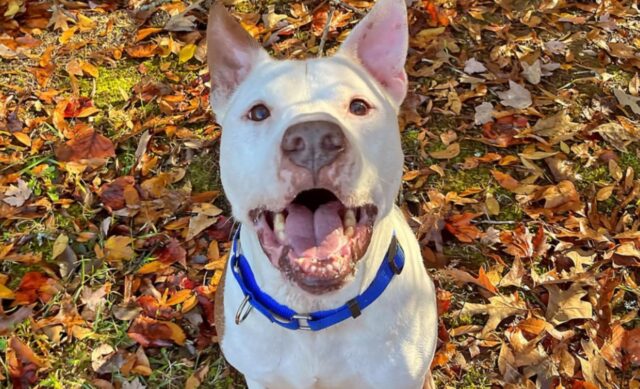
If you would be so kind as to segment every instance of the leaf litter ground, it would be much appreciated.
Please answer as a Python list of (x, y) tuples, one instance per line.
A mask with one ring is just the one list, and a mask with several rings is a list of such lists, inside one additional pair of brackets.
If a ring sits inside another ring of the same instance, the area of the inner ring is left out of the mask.
[[(411, 44), (407, 65), (411, 88), (399, 117), (406, 160), (400, 203), (422, 244), (425, 265), (439, 287), (440, 341), (432, 369), (439, 388), (640, 388), (640, 221), (639, 89), (640, 14), (633, 2), (619, 2), (427, 0), (409, 2)], [(226, 365), (217, 348), (212, 299), (224, 268), (233, 223), (216, 174), (219, 129), (208, 108), (205, 30), (208, 2), (162, 1), (88, 2), (8, 0), (0, 3), (0, 317), (1, 385), (17, 388), (220, 388), (244, 386), (241, 376)], [(367, 0), (271, 2), (225, 1), (242, 25), (278, 58), (304, 58), (332, 52), (373, 4)]]

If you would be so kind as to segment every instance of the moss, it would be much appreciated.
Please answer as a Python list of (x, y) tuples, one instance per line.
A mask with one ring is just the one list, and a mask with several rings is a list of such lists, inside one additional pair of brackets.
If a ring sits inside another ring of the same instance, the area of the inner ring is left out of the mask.
[(442, 178), (441, 187), (444, 192), (454, 191), (459, 193), (470, 188), (486, 188), (490, 186), (492, 177), (488, 168), (482, 167), (469, 170), (456, 170), (448, 173)]
[[(437, 134), (443, 133), (449, 130), (457, 130), (458, 126), (456, 118), (457, 116), (441, 114), (433, 114), (430, 118), (429, 122), (427, 122), (427, 126), (429, 130)], [(446, 80), (450, 79), (447, 75)]]
[(186, 178), (191, 182), (194, 193), (198, 193), (215, 190), (219, 190), (221, 187), (217, 157), (218, 157), (216, 153), (204, 153), (193, 158), (187, 169), (187, 173)]
[(469, 315), (459, 314), (451, 315), (447, 314), (442, 318), (448, 323), (447, 328), (456, 328), (465, 325), (471, 325), (476, 324), (473, 316)]
[(639, 149), (635, 147), (632, 151), (621, 154), (619, 164), (624, 173), (628, 167), (632, 167), (635, 173), (635, 178), (640, 177), (640, 157), (638, 154)]
[(484, 370), (479, 368), (475, 366), (470, 366), (468, 370), (464, 374), (461, 384), (460, 389), (487, 389), (491, 387), (489, 378), (487, 376)]
[(613, 209), (618, 205), (618, 201), (615, 196), (610, 196), (607, 200), (603, 201), (599, 201), (597, 204), (598, 212), (605, 214), (610, 214)]
[(618, 86), (623, 86), (626, 88), (633, 76), (633, 72), (628, 72), (624, 70), (617, 66), (608, 66), (606, 69), (607, 73), (608, 73), (613, 77), (609, 80)]
[[(100, 108), (105, 108), (126, 102), (131, 94), (133, 87), (143, 78), (137, 68), (137, 63), (124, 61), (123, 64), (115, 68), (100, 67), (98, 76), (95, 80), (95, 93), (93, 97), (95, 105)], [(80, 80), (80, 90), (83, 95), (92, 95), (94, 88), (93, 80), (84, 78)]]
[(605, 184), (609, 182), (611, 178), (609, 172), (608, 166), (598, 166), (596, 167), (580, 168), (577, 172), (581, 179), (576, 182), (577, 190), (584, 190), (596, 184)]
[[(517, 202), (513, 193), (497, 185), (494, 185), (487, 190), (494, 195), (500, 206), (500, 213), (494, 218), (499, 221), (520, 221), (524, 215), (523, 211), (519, 203)], [(506, 224), (498, 227), (510, 227)]]
[(254, 12), (257, 10), (256, 6), (253, 2), (245, 0), (246, 1), (240, 1), (236, 3), (234, 3), (234, 7), (237, 12), (245, 13), (249, 13)]
[(453, 260), (457, 260), (466, 267), (474, 269), (480, 268), (483, 264), (487, 263), (488, 259), (477, 245), (452, 243), (443, 248), (443, 252), (448, 259)]
[(410, 158), (418, 158), (420, 154), (421, 144), (419, 138), (420, 130), (415, 128), (409, 127), (402, 132), (401, 138), (402, 148), (406, 156)]

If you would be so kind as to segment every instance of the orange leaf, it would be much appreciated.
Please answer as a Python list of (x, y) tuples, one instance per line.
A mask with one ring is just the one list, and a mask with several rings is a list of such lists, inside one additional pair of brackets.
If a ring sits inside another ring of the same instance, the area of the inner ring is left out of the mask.
[(135, 41), (136, 42), (143, 40), (147, 37), (151, 35), (159, 32), (162, 31), (162, 28), (156, 28), (152, 27), (150, 28), (146, 28), (138, 30), (136, 34)]
[(479, 216), (479, 214), (465, 213), (461, 215), (453, 215), (446, 220), (445, 228), (459, 240), (466, 243), (470, 243), (482, 236), (482, 231), (473, 225), (470, 224), (473, 218)]
[(26, 146), (30, 147), (31, 145), (31, 140), (28, 134), (26, 134), (22, 132), (16, 132), (12, 134), (14, 135), (14, 137), (21, 143)]
[(166, 304), (170, 306), (180, 304), (187, 300), (192, 294), (192, 290), (190, 289), (184, 289), (179, 291), (174, 294), (167, 300)]
[(515, 179), (511, 176), (509, 174), (503, 173), (497, 170), (491, 170), (491, 173), (496, 180), (499, 184), (501, 186), (509, 191), (513, 191), (519, 187), (520, 183)]
[(125, 50), (128, 55), (133, 58), (146, 58), (154, 56), (156, 54), (158, 46), (156, 43), (150, 43), (148, 44), (142, 44), (126, 48)]

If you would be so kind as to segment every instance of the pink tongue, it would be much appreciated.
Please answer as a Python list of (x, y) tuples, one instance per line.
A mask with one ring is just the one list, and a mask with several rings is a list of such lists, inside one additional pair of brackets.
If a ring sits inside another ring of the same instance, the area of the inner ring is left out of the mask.
[(288, 214), (285, 224), (285, 232), (295, 252), (298, 257), (311, 255), (315, 254), (313, 252), (305, 253), (308, 249), (314, 249), (330, 243), (327, 239), (331, 233), (337, 230), (341, 235), (342, 226), (342, 222), (339, 212), (341, 206), (339, 202), (335, 201), (320, 206), (314, 213), (306, 207), (296, 204), (292, 204), (287, 207)]

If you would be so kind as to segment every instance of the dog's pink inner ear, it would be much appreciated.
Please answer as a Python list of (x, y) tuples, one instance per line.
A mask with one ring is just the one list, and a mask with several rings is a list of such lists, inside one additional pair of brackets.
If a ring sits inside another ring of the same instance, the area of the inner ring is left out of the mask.
[(406, 59), (408, 44), (408, 30), (405, 0), (379, 0), (367, 16), (355, 27), (341, 47), (339, 54), (355, 57), (381, 85), (387, 92), (397, 105), (400, 105), (406, 94), (407, 86), (407, 77), (404, 67)]
[(208, 63), (211, 79), (211, 101), (215, 111), (224, 109), (228, 100), (237, 87), (249, 74), (255, 65), (269, 58), (267, 52), (242, 27), (227, 11), (221, 3), (215, 3), (211, 9), (207, 30)]

